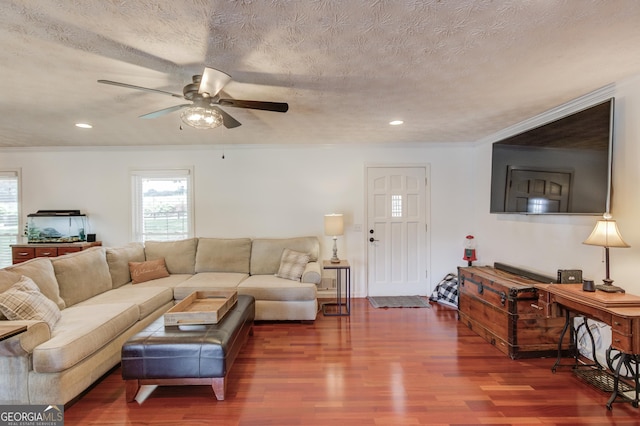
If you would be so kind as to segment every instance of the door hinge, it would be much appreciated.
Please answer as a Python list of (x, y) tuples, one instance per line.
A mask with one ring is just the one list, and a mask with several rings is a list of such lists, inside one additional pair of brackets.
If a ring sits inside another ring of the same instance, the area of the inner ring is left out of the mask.
[(425, 270), (425, 278), (428, 279), (428, 270)]

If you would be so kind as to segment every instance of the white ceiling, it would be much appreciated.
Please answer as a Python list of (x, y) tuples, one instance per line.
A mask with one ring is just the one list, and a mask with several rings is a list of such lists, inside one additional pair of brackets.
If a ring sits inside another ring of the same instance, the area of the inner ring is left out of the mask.
[[(472, 142), (606, 85), (640, 73), (640, 1), (634, 0), (387, 0), (170, 0), (166, 1), (86, 0), (2, 0), (0, 11), (0, 147), (231, 144), (342, 144), (363, 143)], [(229, 73), (234, 79), (223, 90), (233, 98), (290, 103), (286, 114), (234, 108), (224, 109), (244, 125), (236, 129), (180, 130), (179, 112), (148, 121), (137, 116), (184, 102), (173, 97), (96, 83), (99, 78), (178, 93), (206, 65)], [(90, 122), (95, 128), (84, 131), (73, 126), (77, 122)], [(392, 119), (405, 120), (402, 126), (388, 126)]]

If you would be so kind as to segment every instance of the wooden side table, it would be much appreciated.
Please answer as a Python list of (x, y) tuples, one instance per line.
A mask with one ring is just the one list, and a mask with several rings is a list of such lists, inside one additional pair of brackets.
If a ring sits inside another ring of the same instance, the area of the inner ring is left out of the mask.
[[(323, 303), (322, 308), (323, 314), (326, 316), (350, 316), (350, 295), (351, 291), (350, 266), (347, 260), (342, 260), (338, 263), (333, 263), (324, 259), (323, 264), (323, 270), (336, 270), (336, 303)], [(345, 277), (345, 295), (343, 299), (342, 295), (342, 277), (343, 273)], [(336, 307), (335, 311), (328, 311), (326, 307)]]
[(0, 325), (0, 340), (4, 340), (21, 333), (27, 331), (27, 327), (28, 326), (24, 325), (1, 324)]

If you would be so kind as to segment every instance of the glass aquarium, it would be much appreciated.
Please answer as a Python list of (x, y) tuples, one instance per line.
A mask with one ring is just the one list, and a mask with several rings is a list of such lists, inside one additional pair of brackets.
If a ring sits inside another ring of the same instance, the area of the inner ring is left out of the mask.
[(86, 241), (86, 236), (88, 221), (86, 214), (81, 214), (79, 210), (40, 210), (27, 216), (27, 222), (25, 232), (27, 237), (28, 243), (49, 243), (82, 242)]

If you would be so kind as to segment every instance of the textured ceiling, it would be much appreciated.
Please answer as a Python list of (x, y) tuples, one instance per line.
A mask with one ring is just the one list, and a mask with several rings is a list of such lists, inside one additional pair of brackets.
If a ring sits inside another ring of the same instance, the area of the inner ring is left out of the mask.
[[(449, 142), (471, 142), (608, 84), (640, 73), (640, 2), (635, 0), (448, 0), (240, 0), (236, 1), (176, 0), (164, 1), (88, 0), (0, 0), (0, 147), (228, 144), (319, 144)], [(236, 129), (180, 130), (179, 112), (151, 120), (141, 119), (137, 116), (184, 102), (168, 96), (96, 83), (99, 78), (178, 93), (205, 65), (228, 72), (234, 79), (223, 90), (232, 98), (289, 102), (287, 114), (232, 108), (224, 109), (244, 125)], [(95, 128), (85, 131), (72, 126), (77, 122), (90, 122)], [(403, 126), (388, 126), (391, 119), (404, 119)]]

